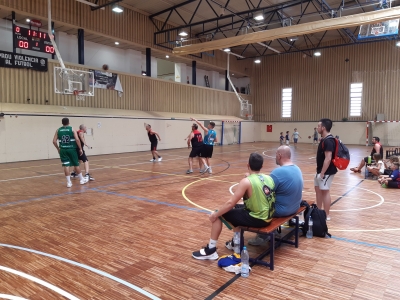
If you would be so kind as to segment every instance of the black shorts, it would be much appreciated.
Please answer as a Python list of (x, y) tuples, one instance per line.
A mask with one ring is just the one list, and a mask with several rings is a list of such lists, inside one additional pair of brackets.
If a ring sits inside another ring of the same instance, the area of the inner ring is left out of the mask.
[(200, 147), (193, 147), (190, 153), (189, 157), (193, 158), (194, 157), (201, 156), (201, 153), (203, 149), (203, 146), (198, 146)]
[(156, 151), (157, 149), (158, 142), (156, 140), (155, 142), (151, 142), (151, 147), (150, 151)]
[(318, 141), (318, 138), (314, 138), (313, 141)]
[(388, 181), (387, 187), (388, 186), (390, 188), (400, 188), (399, 186), (399, 182), (395, 181)]
[(78, 159), (83, 162), (84, 162), (84, 163), (88, 161), (87, 157), (84, 150), (83, 151), (82, 155), (80, 155), (79, 149), (77, 149), (78, 155)]
[(259, 219), (250, 216), (249, 211), (243, 208), (234, 208), (221, 216), (224, 219), (233, 226), (235, 227), (242, 226), (255, 227), (260, 228), (265, 227), (269, 225), (269, 222)]
[(204, 144), (202, 148), (203, 148), (201, 153), (200, 156), (201, 157), (208, 158), (212, 158), (213, 151), (213, 147), (212, 145), (208, 145)]
[(389, 175), (390, 176), (392, 174), (393, 170), (389, 169), (385, 169), (383, 175)]

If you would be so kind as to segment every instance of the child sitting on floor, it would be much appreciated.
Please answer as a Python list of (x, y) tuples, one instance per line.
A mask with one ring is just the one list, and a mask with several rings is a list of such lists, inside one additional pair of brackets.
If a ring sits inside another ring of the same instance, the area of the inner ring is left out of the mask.
[(387, 188), (400, 188), (399, 163), (400, 162), (394, 162), (391, 167), (393, 171), (391, 175), (387, 178), (379, 179), (379, 183), (382, 183), (382, 187)]
[(372, 155), (375, 162), (376, 163), (370, 166), (367, 166), (367, 170), (375, 177), (376, 180), (378, 176), (383, 175), (384, 171), (384, 164), (379, 153), (376, 153)]
[(380, 179), (386, 178), (390, 176), (392, 172), (392, 171), (391, 167), (394, 162), (399, 162), (399, 157), (395, 155), (393, 155), (389, 157), (389, 160), (384, 161), (385, 167), (385, 169), (383, 175), (380, 175), (379, 178)]

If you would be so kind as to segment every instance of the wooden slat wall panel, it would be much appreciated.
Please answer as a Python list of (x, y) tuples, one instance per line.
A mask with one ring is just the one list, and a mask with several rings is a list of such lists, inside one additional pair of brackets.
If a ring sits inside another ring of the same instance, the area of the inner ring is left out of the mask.
[[(269, 57), (263, 60), (262, 64), (254, 70), (252, 78), (253, 108), (256, 121), (314, 121), (324, 117), (334, 120), (342, 120), (343, 116), (355, 121), (373, 120), (377, 113), (384, 113), (387, 120), (399, 120), (400, 116), (398, 95), (400, 95), (400, 50), (392, 41), (381, 42), (359, 45), (326, 49), (321, 49), (322, 57), (305, 57), (300, 53)], [(361, 117), (349, 117), (349, 91), (351, 82), (363, 82), (364, 86), (363, 95), (363, 111)], [(293, 87), (292, 118), (281, 118), (281, 89), (286, 87)], [(346, 63), (345, 58), (351, 60)]]
[[(239, 102), (234, 93), (182, 84), (139, 76), (121, 74), (120, 78), (124, 91), (123, 96), (119, 97), (117, 92), (101, 89), (95, 89), (95, 97), (86, 97), (85, 101), (76, 101), (75, 96), (54, 94), (54, 83), (53, 79), (54, 67), (59, 65), (54, 61), (49, 61), (49, 72), (39, 72), (23, 69), (0, 68), (0, 102), (8, 103), (39, 104), (45, 104), (47, 99), (49, 105), (86, 107), (118, 109), (152, 111), (191, 113), (203, 114), (239, 116), (240, 112)], [(72, 68), (84, 70), (84, 68), (74, 67)]]
[[(103, 10), (91, 11), (89, 6), (73, 0), (52, 0), (52, 20), (60, 22), (110, 37), (117, 39), (115, 40), (132, 42), (142, 46), (149, 47), (167, 52), (172, 52), (167, 49), (154, 45), (154, 33), (157, 29), (148, 17), (135, 11), (125, 8), (124, 13), (120, 14), (112, 13), (110, 7)], [(11, 9), (27, 13), (32, 17), (44, 20), (48, 18), (47, 0), (0, 0), (0, 6)], [(227, 63), (226, 54), (221, 51), (217, 50), (213, 56), (203, 55), (203, 58), (198, 58), (191, 56), (184, 56), (188, 59), (226, 69)], [(251, 65), (244, 61), (240, 61), (233, 57), (231, 57), (231, 71), (247, 74), (251, 74)], [(154, 21), (160, 29), (163, 24), (161, 21), (156, 20)], [(166, 25), (165, 29), (173, 27), (170, 25)], [(172, 34), (170, 38), (175, 38)]]

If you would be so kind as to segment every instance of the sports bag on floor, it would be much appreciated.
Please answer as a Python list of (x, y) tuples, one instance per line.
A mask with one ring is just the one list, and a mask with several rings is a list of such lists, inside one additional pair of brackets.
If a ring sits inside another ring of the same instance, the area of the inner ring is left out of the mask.
[(330, 237), (332, 236), (328, 233), (328, 229), (326, 221), (326, 213), (324, 210), (320, 210), (317, 206), (316, 204), (309, 205), (306, 201), (302, 201), (301, 206), (306, 206), (306, 210), (304, 212), (304, 224), (300, 227), (303, 233), (303, 236), (307, 236), (306, 235), (308, 228), (309, 219), (310, 215), (313, 221), (313, 236), (320, 237)]

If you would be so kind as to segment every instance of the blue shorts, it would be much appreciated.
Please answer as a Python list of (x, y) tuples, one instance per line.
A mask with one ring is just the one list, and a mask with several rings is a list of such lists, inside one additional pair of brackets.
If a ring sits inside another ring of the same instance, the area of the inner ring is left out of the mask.
[(296, 138), (294, 138), (294, 143), (297, 143), (298, 139)]

